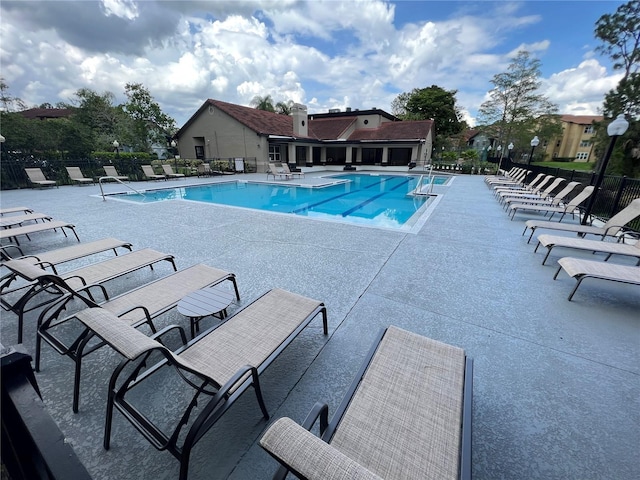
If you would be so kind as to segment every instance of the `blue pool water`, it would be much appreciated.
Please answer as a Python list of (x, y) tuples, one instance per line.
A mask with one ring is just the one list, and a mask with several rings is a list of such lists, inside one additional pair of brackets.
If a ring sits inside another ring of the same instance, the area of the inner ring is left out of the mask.
[[(409, 195), (416, 186), (420, 176), (349, 174), (331, 176), (331, 181), (338, 182), (319, 187), (245, 182), (231, 182), (146, 191), (143, 195), (135, 194), (117, 194), (112, 197), (143, 203), (180, 199), (291, 214), (319, 219), (335, 220), (377, 227), (401, 228), (423, 210), (430, 197)], [(434, 184), (442, 184), (447, 181), (446, 177), (433, 177)]]

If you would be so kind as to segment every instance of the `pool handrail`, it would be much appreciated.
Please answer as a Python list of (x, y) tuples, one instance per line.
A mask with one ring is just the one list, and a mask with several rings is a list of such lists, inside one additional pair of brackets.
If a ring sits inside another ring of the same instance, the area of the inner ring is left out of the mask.
[(103, 179), (112, 179), (119, 183), (135, 192), (143, 197), (145, 197), (144, 193), (143, 193), (128, 185), (127, 185), (119, 179), (113, 176), (103, 176), (99, 178), (99, 184), (103, 201), (107, 201), (103, 190), (102, 183)]

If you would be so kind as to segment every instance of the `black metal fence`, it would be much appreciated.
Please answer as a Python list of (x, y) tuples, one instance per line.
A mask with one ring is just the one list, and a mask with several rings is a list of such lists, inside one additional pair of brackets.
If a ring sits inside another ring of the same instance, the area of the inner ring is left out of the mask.
[[(605, 175), (599, 192), (597, 192), (591, 214), (603, 221), (607, 220), (630, 204), (632, 200), (640, 198), (640, 179), (621, 176), (611, 176)], [(515, 163), (503, 160), (502, 167), (507, 170), (514, 166), (526, 168), (532, 172), (527, 178), (528, 182), (540, 173), (563, 178), (568, 182), (577, 181), (586, 186), (595, 184), (597, 174), (588, 172)], [(636, 231), (640, 231), (640, 217), (632, 222), (627, 226)]]
[[(72, 184), (65, 167), (71, 166), (80, 168), (85, 177), (97, 179), (106, 175), (103, 166), (107, 165), (114, 166), (120, 175), (129, 177), (133, 181), (146, 179), (140, 166), (147, 163), (158, 167), (162, 164), (170, 164), (177, 173), (181, 173), (188, 176), (197, 174), (197, 164), (203, 163), (203, 160), (168, 159), (158, 160), (131, 158), (117, 158), (103, 159), (97, 158), (76, 160), (17, 158), (3, 153), (0, 163), (0, 189), (5, 190), (31, 187), (24, 169), (36, 167), (41, 169), (47, 179), (56, 181), (58, 185), (67, 185)], [(235, 158), (226, 158), (222, 159), (205, 159), (204, 162), (211, 164), (212, 169), (232, 173), (238, 173)], [(241, 159), (246, 173), (256, 172), (257, 166), (256, 157)]]

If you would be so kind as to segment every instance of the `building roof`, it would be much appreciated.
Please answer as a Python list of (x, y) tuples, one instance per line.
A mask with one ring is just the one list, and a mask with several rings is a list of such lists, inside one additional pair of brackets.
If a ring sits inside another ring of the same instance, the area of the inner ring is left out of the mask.
[(62, 118), (66, 118), (70, 116), (74, 113), (73, 109), (51, 108), (34, 108), (22, 111), (19, 113), (24, 117), (30, 119), (40, 119), (42, 120), (47, 119)]
[(601, 122), (604, 118), (603, 116), (585, 115), (575, 115), (563, 114), (561, 117), (562, 122), (571, 123), (582, 125), (590, 125), (594, 122)]
[(433, 120), (422, 120), (420, 121), (410, 121), (388, 122), (382, 123), (379, 127), (370, 129), (368, 128), (355, 130), (348, 140), (365, 140), (372, 141), (395, 140), (414, 140), (426, 138), (432, 128), (433, 124)]
[(309, 130), (311, 135), (320, 140), (333, 140), (341, 138), (344, 138), (344, 132), (358, 120), (354, 117), (345, 117), (341, 118), (335, 118), (309, 119)]
[[(217, 108), (247, 127), (261, 135), (269, 135), (316, 140), (335, 140), (344, 138), (344, 133), (355, 123), (359, 115), (377, 114), (395, 121), (397, 118), (379, 109), (363, 111), (340, 112), (329, 114), (317, 114), (309, 115), (308, 128), (308, 137), (302, 137), (293, 131), (293, 117), (212, 99), (208, 99), (177, 133), (178, 137), (204, 110), (211, 108)], [(413, 140), (426, 138), (433, 127), (433, 120), (423, 121), (396, 121), (386, 122), (375, 128), (368, 128), (356, 130), (346, 139), (355, 141), (362, 140), (376, 141), (393, 140)]]

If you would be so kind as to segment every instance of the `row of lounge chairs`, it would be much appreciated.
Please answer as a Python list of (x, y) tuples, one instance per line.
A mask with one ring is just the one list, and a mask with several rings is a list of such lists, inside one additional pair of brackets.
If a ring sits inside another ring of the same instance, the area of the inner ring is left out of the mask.
[[(0, 281), (1, 306), (19, 316), (18, 338), (33, 332), (22, 316), (37, 305), (40, 309), (35, 327), (35, 370), (40, 371), (43, 342), (75, 363), (72, 411), (79, 411), (83, 358), (106, 345), (123, 357), (108, 381), (103, 447), (111, 448), (113, 417), (116, 410), (156, 448), (170, 452), (180, 463), (180, 479), (186, 480), (193, 448), (244, 392), (252, 386), (263, 418), (269, 418), (260, 383), (260, 375), (311, 321), (321, 316), (324, 336), (328, 335), (327, 310), (323, 302), (275, 287), (188, 341), (182, 326), (171, 325), (159, 328), (157, 317), (173, 309), (184, 296), (196, 290), (224, 284), (232, 287), (237, 302), (241, 301), (235, 274), (201, 264), (177, 270), (173, 256), (149, 249), (134, 250), (131, 244), (112, 237), (25, 256), (19, 246), (12, 246), (19, 255), (10, 256), (9, 247), (3, 249), (3, 266), (8, 272)], [(381, 331), (354, 382), (329, 423), (327, 405), (317, 405), (302, 426), (285, 417), (271, 424), (261, 439), (261, 446), (283, 465), (276, 475), (279, 479), (289, 471), (307, 478), (336, 478), (345, 466), (359, 478), (376, 478), (388, 471), (391, 478), (423, 479), (455, 476), (466, 479), (471, 476), (471, 434), (472, 362), (462, 350), (392, 326)], [(166, 400), (174, 405), (187, 389), (191, 392), (176, 418), (155, 419), (144, 409), (150, 407), (138, 393), (148, 385), (157, 390), (158, 371), (175, 374), (183, 390), (171, 393), (170, 382), (159, 390), (172, 396)], [(164, 261), (171, 262), (174, 272), (111, 297), (110, 282), (130, 272)], [(64, 264), (70, 261), (113, 250), (115, 257), (65, 271)], [(320, 439), (307, 432), (318, 418), (320, 422)], [(389, 378), (395, 379), (394, 395), (387, 395)], [(167, 345), (177, 338), (181, 345), (172, 351)]]
[[(537, 236), (536, 253), (541, 246), (548, 249), (541, 264), (545, 264), (554, 248), (562, 248), (606, 254), (604, 261), (588, 260), (579, 258), (565, 257), (558, 260), (558, 268), (553, 278), (556, 279), (562, 270), (578, 282), (568, 296), (568, 300), (572, 299), (584, 279), (591, 278), (640, 285), (640, 232), (628, 230), (627, 225), (640, 216), (640, 198), (634, 199), (623, 209), (600, 226), (575, 223), (562, 223), (565, 214), (580, 215), (579, 207), (593, 192), (593, 186), (587, 186), (570, 200), (560, 196), (566, 194), (569, 185), (553, 197), (550, 190), (546, 197), (532, 193), (536, 188), (530, 184), (541, 181), (539, 176), (526, 185), (519, 169), (508, 172), (504, 177), (491, 176), (484, 179), (494, 190), (501, 189), (497, 195), (504, 203), (510, 194), (520, 194), (522, 198), (527, 198), (521, 204), (511, 203), (508, 208), (524, 211), (548, 214), (562, 213), (558, 221), (531, 219), (526, 220), (523, 235), (530, 229), (529, 242), (537, 230), (553, 230), (559, 232), (577, 234), (578, 238), (561, 235), (544, 234)], [(613, 255), (628, 257), (634, 257), (638, 260), (635, 266), (607, 263)], [(600, 236), (599, 240), (581, 238), (587, 235)], [(535, 203), (539, 200), (552, 201), (550, 205)], [(514, 182), (514, 176), (519, 179)], [(576, 187), (572, 186), (571, 191)]]
[[(162, 166), (163, 174), (156, 174), (151, 165), (140, 165), (147, 180), (166, 180), (169, 178), (185, 178), (184, 174), (174, 172), (172, 166), (164, 163)], [(25, 168), (25, 172), (31, 184), (35, 187), (49, 187), (58, 186), (56, 181), (47, 179), (40, 168)], [(95, 184), (95, 179), (91, 177), (85, 177), (79, 167), (65, 167), (71, 181), (79, 185), (90, 184)], [(128, 181), (129, 177), (119, 174), (117, 170), (114, 166), (103, 166), (106, 175), (106, 179), (114, 179), (120, 181)]]

